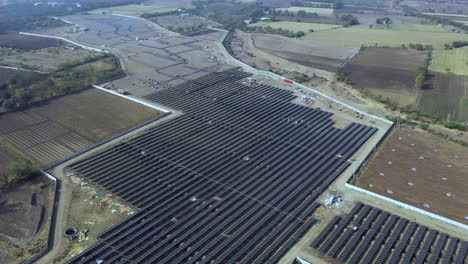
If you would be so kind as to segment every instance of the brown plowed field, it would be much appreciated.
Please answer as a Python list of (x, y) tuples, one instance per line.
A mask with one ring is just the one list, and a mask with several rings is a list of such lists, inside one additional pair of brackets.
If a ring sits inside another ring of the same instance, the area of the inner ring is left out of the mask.
[(294, 39), (276, 35), (266, 34), (252, 34), (252, 39), (256, 48), (282, 58), (305, 66), (324, 70), (332, 72), (336, 71), (347, 59), (355, 54), (358, 50), (357, 48), (336, 46), (322, 43), (315, 41), (307, 41)]
[(63, 158), (70, 155), (95, 143), (136, 125), (160, 113), (159, 112), (95, 89), (89, 89), (82, 92), (62, 97), (24, 111), (12, 112), (0, 116), (0, 138), (6, 140), (20, 150), (35, 159), (40, 164), (44, 165)]
[[(391, 133), (382, 147), (370, 162), (368, 166), (357, 179), (356, 185), (376, 193), (454, 220), (468, 225), (468, 219), (463, 218), (468, 216), (468, 148), (446, 141), (428, 133), (407, 128), (396, 128)], [(423, 207), (426, 202), (429, 208)]]
[(438, 73), (431, 73), (432, 75), (428, 82), (424, 90), (419, 91), (419, 96), (416, 107), (419, 111), (440, 117), (444, 119), (455, 119), (463, 121), (468, 121), (468, 76)]
[(426, 53), (407, 49), (395, 48), (374, 47), (364, 49), (349, 62), (344, 66), (344, 71), (349, 77), (354, 88), (367, 90), (373, 94), (388, 97), (402, 106), (413, 104), (416, 98), (417, 92), (414, 86), (416, 75), (416, 69), (423, 65)]

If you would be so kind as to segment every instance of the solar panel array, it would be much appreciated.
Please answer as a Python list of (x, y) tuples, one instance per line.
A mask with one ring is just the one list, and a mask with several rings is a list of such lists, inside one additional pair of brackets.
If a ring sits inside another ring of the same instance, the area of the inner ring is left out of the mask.
[(377, 129), (359, 124), (351, 124), (343, 129), (335, 128), (331, 113), (292, 104), (293, 93), (269, 86), (250, 87), (237, 82), (249, 75), (237, 69), (213, 74), (149, 95), (148, 99), (182, 110), (184, 114), (150, 129), (138, 136), (76, 163), (71, 166), (78, 173), (140, 208), (139, 212), (101, 234), (97, 243), (72, 259), (67, 263), (96, 263), (97, 259), (109, 263), (121, 262), (144, 263), (275, 263), (317, 222), (312, 213), (320, 206), (314, 201), (349, 165), (347, 160)]
[(346, 263), (389, 263), (393, 264), (400, 263), (442, 263), (446, 264), (453, 263), (460, 264), (467, 263), (467, 252), (468, 242), (459, 239), (426, 227), (416, 223), (362, 203), (358, 203), (346, 217), (337, 216), (333, 218), (310, 245), (322, 253)]

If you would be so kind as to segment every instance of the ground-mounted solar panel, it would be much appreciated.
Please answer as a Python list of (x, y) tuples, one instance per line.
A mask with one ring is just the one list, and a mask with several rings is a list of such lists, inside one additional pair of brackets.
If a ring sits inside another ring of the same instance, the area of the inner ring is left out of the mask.
[[(420, 225), (416, 223), (370, 206), (357, 203), (346, 217), (336, 216), (329, 222), (310, 245), (324, 255), (335, 257), (337, 261), (345, 263), (437, 263), (467, 263), (468, 242)], [(366, 215), (364, 208), (368, 208), (372, 212)], [(336, 225), (345, 222), (345, 224)]]
[[(139, 135), (71, 165), (77, 173), (141, 209), (136, 214), (102, 233), (96, 244), (73, 258), (68, 263), (123, 262), (145, 263), (226, 262), (254, 263), (277, 262), (317, 222), (313, 214), (318, 207), (317, 198), (349, 165), (347, 161), (378, 129), (360, 124), (351, 123), (344, 128), (335, 128), (331, 113), (290, 103), (294, 96), (292, 92), (265, 85), (247, 86), (238, 81), (250, 75), (235, 68), (224, 72), (215, 72), (173, 87), (159, 90), (145, 98), (179, 110), (184, 114), (145, 131)], [(373, 218), (379, 216), (368, 207), (361, 212), (363, 220), (371, 210)], [(340, 229), (354, 219), (350, 218), (338, 222)]]

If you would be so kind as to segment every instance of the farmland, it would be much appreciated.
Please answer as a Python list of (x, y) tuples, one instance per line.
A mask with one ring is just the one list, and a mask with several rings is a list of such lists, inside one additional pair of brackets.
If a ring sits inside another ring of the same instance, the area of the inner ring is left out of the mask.
[(6, 140), (41, 164), (47, 164), (65, 157), (85, 148), (93, 143), (108, 137), (127, 128), (131, 127), (157, 114), (157, 112), (151, 111), (135, 104), (99, 91), (91, 90), (86, 91), (52, 100), (24, 111), (8, 113), (0, 116), (0, 137)]
[(316, 31), (327, 30), (343, 27), (341, 25), (323, 24), (311, 23), (299, 22), (285, 21), (281, 21), (279, 22), (259, 22), (252, 24), (249, 25), (249, 27), (264, 27), (268, 26), (275, 29), (279, 29), (280, 28), (284, 30), (289, 30), (294, 32), (301, 31), (306, 32), (304, 33), (310, 32), (310, 30)]
[(46, 38), (41, 38), (29, 36), (13, 33), (9, 34), (0, 34), (0, 47), (12, 48), (17, 50), (24, 51), (30, 51), (47, 48), (60, 46), (64, 43), (58, 40)]
[(468, 75), (468, 47), (459, 48), (448, 50), (437, 50), (433, 51), (433, 58), (429, 68), (432, 71), (444, 73), (451, 73), (459, 75)]
[(396, 30), (409, 31), (418, 31), (439, 32), (449, 32), (449, 28), (441, 27), (443, 26), (439, 27), (438, 25), (426, 24), (406, 23), (393, 23), (389, 25), (386, 29)]
[(464, 34), (439, 32), (409, 31), (368, 29), (360, 28), (341, 28), (331, 31), (322, 31), (310, 33), (305, 35), (304, 39), (309, 40), (317, 40), (329, 43), (337, 44), (349, 47), (351, 46), (358, 47), (362, 45), (375, 46), (373, 45), (399, 47), (404, 44), (407, 45), (415, 40), (419, 43), (431, 45), (436, 49), (443, 49), (445, 44), (460, 40), (464, 41), (468, 41), (468, 35)]
[(467, 224), (468, 199), (466, 175), (468, 168), (468, 157), (466, 148), (451, 142), (441, 141), (439, 137), (423, 132), (407, 128), (403, 128), (394, 130), (386, 140), (383, 146), (377, 153), (368, 166), (356, 180), (356, 185), (371, 191), (448, 218)]
[(345, 62), (345, 61), (359, 50), (355, 48), (349, 48), (330, 45), (324, 45), (323, 43), (310, 41), (308, 42), (275, 35), (261, 34), (253, 34), (251, 37), (255, 47), (271, 54), (302, 65), (333, 72)]
[(396, 102), (401, 106), (411, 105), (414, 103), (417, 93), (414, 87), (414, 83), (416, 76), (416, 69), (424, 63), (426, 52), (420, 52), (412, 50), (397, 48), (366, 48), (345, 65), (343, 69), (353, 86), (359, 89), (368, 91), (375, 96), (387, 97)]
[(468, 97), (468, 76), (459, 76), (451, 74), (433, 73), (427, 82), (430, 89), (424, 89), (419, 91), (416, 107), (419, 111), (425, 113), (445, 119), (453, 119), (463, 121), (468, 120), (468, 104), (465, 102)]
[(278, 8), (278, 10), (282, 10), (282, 11), (286, 10), (290, 12), (294, 12), (295, 13), (299, 11), (304, 11), (310, 13), (314, 13), (326, 15), (331, 15), (334, 13), (334, 9), (330, 8), (321, 8), (303, 7), (299, 7), (293, 6), (295, 7), (282, 8)]
[(174, 11), (178, 10), (176, 6), (172, 7), (162, 7), (157, 4), (153, 5), (146, 5), (140, 4), (142, 5), (135, 5), (113, 6), (115, 7), (97, 9), (90, 12), (90, 13), (95, 14), (107, 13), (112, 14), (119, 14), (135, 16), (139, 16), (145, 14), (157, 13), (161, 13)]

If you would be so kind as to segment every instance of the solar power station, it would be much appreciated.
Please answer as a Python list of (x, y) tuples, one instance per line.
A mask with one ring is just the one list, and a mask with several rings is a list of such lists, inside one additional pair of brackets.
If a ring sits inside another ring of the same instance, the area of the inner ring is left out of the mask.
[(234, 69), (221, 72), (216, 72), (149, 95), (147, 99), (183, 112), (184, 114), (145, 131), (138, 136), (71, 165), (76, 172), (139, 208), (138, 212), (101, 234), (97, 243), (73, 258), (68, 263), (215, 263), (276, 263), (317, 221), (313, 215), (318, 206), (317, 197), (351, 164), (346, 161), (376, 132), (376, 128), (354, 123), (342, 129), (336, 127), (331, 113), (290, 103), (295, 97), (292, 92), (264, 85), (243, 85), (240, 80), (250, 75), (239, 70)]
[(459, 239), (426, 227), (416, 223), (362, 203), (357, 203), (347, 217), (336, 216), (320, 233), (310, 246), (327, 255), (346, 263), (388, 263), (392, 264), (401, 263), (405, 264), (414, 263), (442, 263), (447, 264), (452, 263), (461, 264), (466, 263), (468, 247), (468, 242)]

